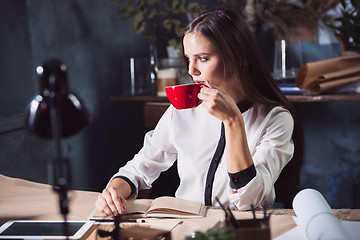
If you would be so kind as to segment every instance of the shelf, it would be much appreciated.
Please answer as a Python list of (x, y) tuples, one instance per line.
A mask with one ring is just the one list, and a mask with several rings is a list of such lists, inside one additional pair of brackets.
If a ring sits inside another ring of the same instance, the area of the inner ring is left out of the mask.
[(336, 94), (332, 95), (287, 95), (287, 98), (292, 102), (321, 102), (340, 101), (360, 101), (360, 94), (339, 94), (335, 95)]
[(168, 102), (168, 101), (167, 97), (151, 96), (111, 96), (110, 99), (110, 101), (118, 101), (125, 102), (129, 101), (140, 102)]
[[(360, 94), (336, 94), (332, 95), (287, 95), (287, 98), (292, 102), (320, 102), (341, 101), (360, 101)], [(168, 102), (168, 101), (167, 97), (151, 96), (111, 96), (110, 99), (112, 101), (120, 101), (124, 102), (128, 101), (145, 102)]]
[[(110, 100), (114, 102), (138, 102), (143, 104), (144, 112), (144, 127), (150, 129), (154, 128), (159, 120), (170, 104), (167, 97), (150, 96), (111, 96)], [(347, 101), (360, 101), (360, 94), (343, 94), (341, 95), (287, 95), (287, 98), (292, 102), (305, 103), (324, 102)]]

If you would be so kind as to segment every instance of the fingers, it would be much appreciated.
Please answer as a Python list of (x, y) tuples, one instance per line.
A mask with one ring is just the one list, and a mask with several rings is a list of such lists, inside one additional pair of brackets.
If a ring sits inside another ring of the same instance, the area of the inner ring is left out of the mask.
[(114, 217), (115, 216), (111, 209), (110, 208), (107, 204), (105, 199), (103, 195), (101, 194), (100, 194), (97, 199), (95, 205), (98, 210), (102, 213), (104, 213), (109, 216), (112, 217)]
[(201, 90), (199, 94), (198, 93), (198, 98), (202, 100), (212, 102), (216, 100), (219, 96), (220, 92), (220, 90), (216, 88), (216, 87), (212, 85), (210, 81), (206, 81), (204, 86), (206, 87), (201, 88)]
[(233, 116), (234, 114), (238, 109), (233, 99), (224, 91), (212, 85), (213, 84), (209, 81), (205, 81), (207, 87), (203, 87), (198, 95), (198, 99), (202, 100), (202, 106), (206, 108), (209, 114), (210, 114), (223, 121), (224, 120), (228, 118), (229, 116)]
[(111, 198), (109, 198), (109, 202), (107, 198), (106, 199), (109, 205), (113, 203), (115, 205), (111, 205), (115, 207), (109, 207), (113, 210), (115, 208), (118, 213), (119, 214), (120, 214), (125, 210), (125, 206), (126, 200), (120, 196), (119, 196), (117, 191), (116, 188), (112, 187), (111, 186), (108, 190), (110, 193)]
[(111, 217), (115, 217), (117, 215), (122, 213), (125, 209), (126, 200), (122, 197), (118, 195), (116, 188), (111, 187), (108, 189), (104, 189), (102, 193), (102, 194), (99, 195), (97, 200), (95, 204), (98, 210), (107, 215)]
[(205, 84), (210, 88), (215, 88), (208, 79), (207, 81), (206, 79)]

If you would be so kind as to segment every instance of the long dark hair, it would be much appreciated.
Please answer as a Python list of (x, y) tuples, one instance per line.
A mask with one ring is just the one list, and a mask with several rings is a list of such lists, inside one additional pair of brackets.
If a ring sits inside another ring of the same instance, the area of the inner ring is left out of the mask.
[[(278, 185), (282, 182), (281, 177), (287, 183), (291, 177), (297, 176), (297, 180), (293, 178), (294, 186), (284, 186), (287, 190), (289, 195), (283, 196), (279, 196), (282, 186), (275, 186), (277, 189), (277, 200), (283, 202), (291, 200), (296, 193), (299, 187), (299, 177), (300, 168), (302, 163), (304, 142), (302, 126), (298, 116), (293, 106), (279, 88), (277, 84), (272, 77), (264, 61), (256, 44), (254, 37), (243, 18), (234, 11), (225, 9), (216, 9), (202, 14), (189, 23), (184, 32), (183, 37), (188, 33), (195, 32), (200, 34), (217, 47), (224, 63), (224, 68), (225, 76), (229, 76), (234, 71), (238, 71), (242, 89), (246, 94), (247, 100), (254, 103), (259, 103), (282, 106), (290, 112), (294, 120), (293, 140), (295, 145), (294, 155), (292, 161), (287, 165), (276, 184)], [(289, 198), (291, 199), (284, 200), (281, 198)]]

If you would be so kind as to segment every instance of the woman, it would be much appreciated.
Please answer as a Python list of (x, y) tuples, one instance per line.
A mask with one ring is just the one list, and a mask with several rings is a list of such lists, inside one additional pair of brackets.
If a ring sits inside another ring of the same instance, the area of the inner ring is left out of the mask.
[(203, 83), (209, 86), (202, 88), (198, 96), (203, 102), (198, 108), (179, 111), (170, 106), (164, 114), (155, 129), (146, 134), (143, 147), (137, 155), (116, 173), (96, 202), (97, 209), (111, 216), (122, 213), (126, 206), (126, 197), (136, 197), (138, 190), (151, 188), (152, 182), (164, 171), (171, 167), (176, 160), (180, 180), (180, 184), (176, 192), (176, 197), (202, 202), (208, 205), (217, 205), (215, 197), (241, 210), (250, 209), (251, 205), (256, 206), (273, 204), (275, 197), (274, 184), (283, 169), (291, 159), (300, 156), (302, 152), (302, 130), (294, 109), (279, 89), (269, 73), (259, 53), (248, 27), (240, 16), (229, 10), (216, 10), (203, 14), (192, 21), (185, 30), (183, 37), (183, 50), (189, 73), (195, 82)]

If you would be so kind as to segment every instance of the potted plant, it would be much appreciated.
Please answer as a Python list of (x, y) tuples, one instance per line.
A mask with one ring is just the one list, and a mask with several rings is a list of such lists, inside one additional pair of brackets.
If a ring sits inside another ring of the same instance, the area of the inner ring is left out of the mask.
[(152, 0), (113, 0), (120, 4), (117, 12), (121, 19), (124, 20), (132, 19), (133, 23), (133, 27), (137, 34), (142, 34), (147, 37), (152, 44), (156, 43), (160, 36), (166, 35), (170, 48), (176, 49), (180, 49), (180, 41), (179, 37), (182, 33), (185, 27), (186, 19), (189, 20), (192, 16), (197, 15), (205, 10), (204, 6), (197, 2), (186, 3), (186, 0), (174, 0), (170, 1)]
[[(137, 34), (144, 34), (153, 44), (157, 41), (159, 37), (165, 34), (168, 39), (168, 45), (180, 50), (180, 44), (179, 39), (187, 22), (202, 12), (206, 11), (209, 7), (203, 5), (196, 1), (176, 0), (162, 1), (164, 0), (112, 0), (120, 4), (118, 14), (122, 20), (133, 19), (133, 27)], [(340, 0), (330, 0), (330, 2), (324, 3), (320, 0), (302, 0), (299, 4), (292, 1), (284, 0), (272, 1), (274, 0), (244, 0), (240, 1), (218, 0), (212, 0), (212, 6), (218, 8), (230, 8), (235, 10), (242, 14), (246, 19), (254, 34), (258, 31), (263, 24), (267, 24), (273, 27), (275, 31), (275, 35), (277, 39), (282, 39), (286, 36), (294, 34), (298, 26), (304, 26), (309, 29), (316, 29), (318, 17), (314, 10), (323, 12), (334, 6), (334, 3)]]
[(341, 6), (341, 16), (336, 18), (332, 20), (328, 20), (328, 26), (332, 29), (335, 34), (342, 42), (344, 51), (351, 51), (359, 53), (360, 51), (360, 0), (348, 0), (350, 1), (340, 0)]

